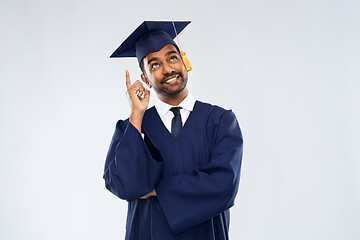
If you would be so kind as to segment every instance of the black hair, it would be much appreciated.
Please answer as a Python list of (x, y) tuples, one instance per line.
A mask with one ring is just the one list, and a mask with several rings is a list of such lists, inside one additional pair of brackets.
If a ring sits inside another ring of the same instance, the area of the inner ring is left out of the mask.
[(145, 74), (144, 63), (144, 62), (145, 56), (140, 62), (139, 66), (140, 64), (140, 68), (143, 74)]

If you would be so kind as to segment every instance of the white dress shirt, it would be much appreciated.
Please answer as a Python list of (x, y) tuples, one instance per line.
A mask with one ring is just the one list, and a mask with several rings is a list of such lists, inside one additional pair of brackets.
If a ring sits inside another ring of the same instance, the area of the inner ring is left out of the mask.
[(180, 112), (181, 117), (182, 121), (182, 126), (184, 125), (189, 116), (191, 111), (193, 111), (194, 106), (196, 101), (189, 91), (189, 93), (188, 94), (182, 102), (177, 106), (173, 106), (161, 101), (158, 98), (155, 104), (155, 107), (163, 123), (168, 130), (170, 132), (171, 132), (171, 128), (172, 118), (174, 117), (174, 113), (170, 110), (170, 108), (175, 107), (181, 107)]

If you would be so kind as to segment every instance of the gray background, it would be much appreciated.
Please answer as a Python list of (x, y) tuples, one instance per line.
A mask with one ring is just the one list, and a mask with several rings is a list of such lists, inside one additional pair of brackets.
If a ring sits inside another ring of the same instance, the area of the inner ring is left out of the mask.
[[(235, 206), (231, 210), (230, 239), (318, 240), (360, 239), (360, 193), (359, 132), (360, 27), (360, 2), (348, 0), (244, 1), (139, 1), (91, 0), (0, 0), (0, 110), (0, 239), (45, 239), (123, 239), (127, 204), (106, 190), (102, 178), (104, 162), (116, 121), (129, 115), (129, 105), (125, 95), (125, 69), (129, 69), (133, 82), (140, 77), (136, 59), (109, 59), (110, 55), (127, 36), (144, 20), (193, 20), (179, 37), (194, 69), (189, 75), (189, 88), (197, 99), (233, 109), (239, 120), (245, 139), (241, 183)], [(155, 95), (152, 91), (152, 104)]]

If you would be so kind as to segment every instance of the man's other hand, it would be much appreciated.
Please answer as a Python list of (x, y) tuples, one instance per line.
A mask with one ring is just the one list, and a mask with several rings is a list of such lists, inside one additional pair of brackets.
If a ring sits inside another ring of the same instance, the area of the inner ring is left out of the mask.
[(142, 199), (146, 199), (152, 196), (157, 196), (156, 191), (155, 193), (155, 189), (154, 188), (151, 192), (139, 198)]

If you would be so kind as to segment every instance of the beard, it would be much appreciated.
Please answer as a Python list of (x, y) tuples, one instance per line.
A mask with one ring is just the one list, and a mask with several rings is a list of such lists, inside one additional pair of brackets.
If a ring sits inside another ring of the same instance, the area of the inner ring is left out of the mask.
[[(182, 73), (178, 72), (179, 73), (174, 73), (166, 75), (160, 80), (161, 86), (159, 87), (154, 87), (153, 85), (154, 91), (158, 94), (163, 95), (168, 97), (172, 97), (177, 95), (183, 91), (186, 87), (187, 83), (187, 75), (185, 78)], [(177, 80), (178, 78), (179, 84), (177, 84), (175, 89), (172, 89), (172, 87), (169, 88), (166, 84), (165, 85), (166, 79), (177, 76), (178, 75)]]

